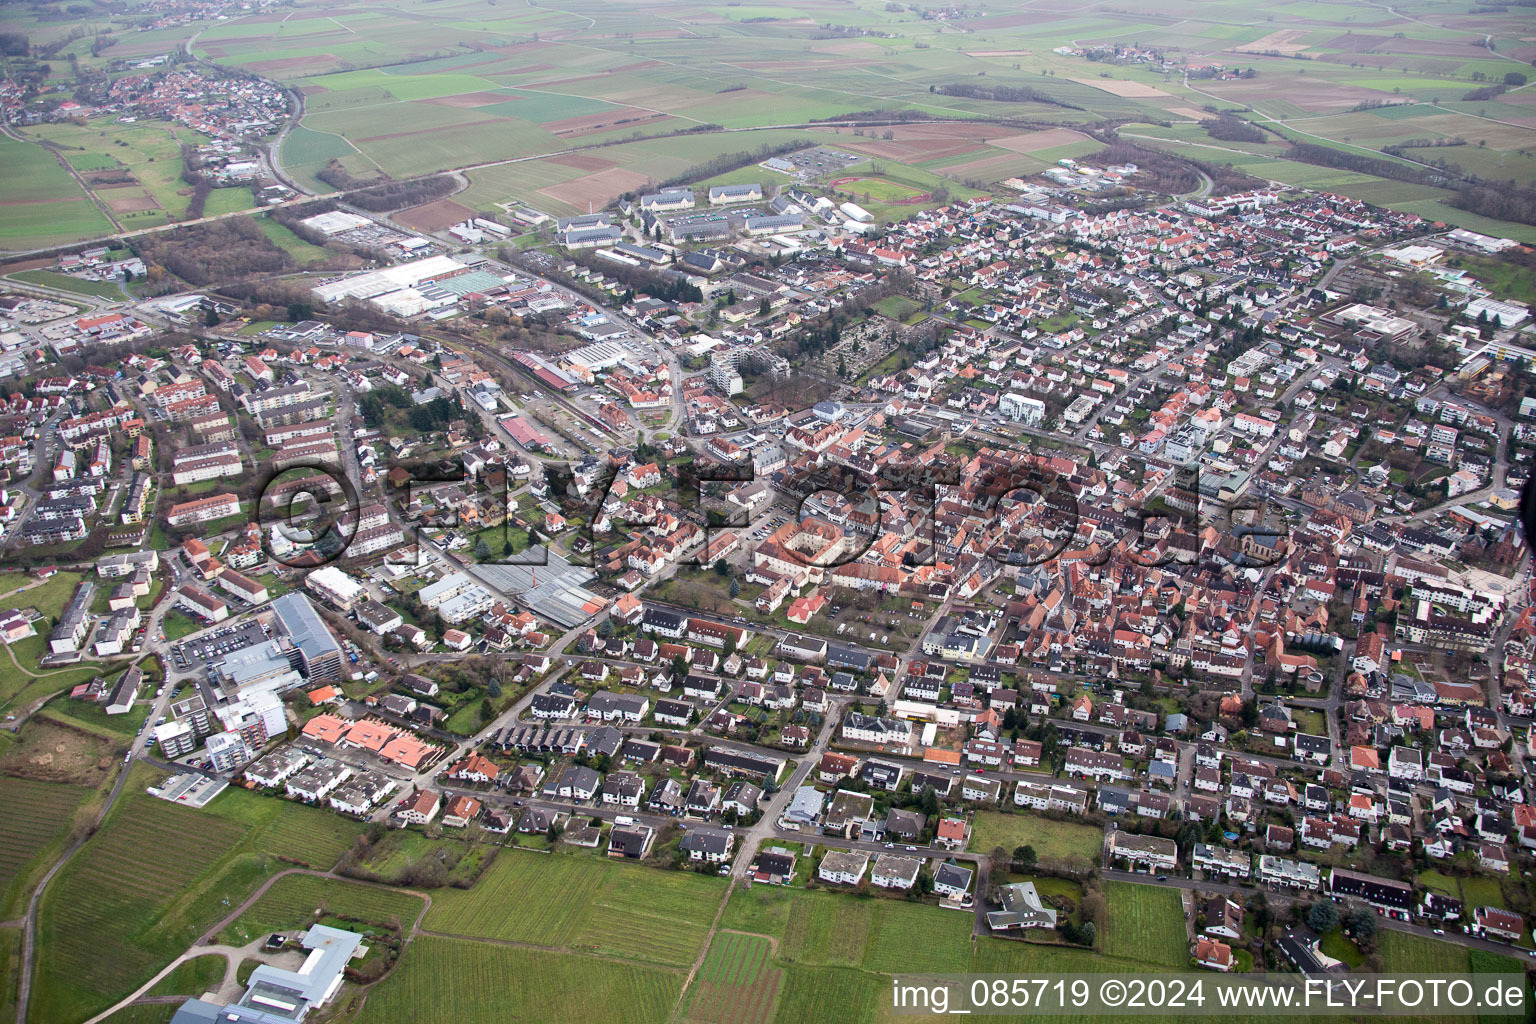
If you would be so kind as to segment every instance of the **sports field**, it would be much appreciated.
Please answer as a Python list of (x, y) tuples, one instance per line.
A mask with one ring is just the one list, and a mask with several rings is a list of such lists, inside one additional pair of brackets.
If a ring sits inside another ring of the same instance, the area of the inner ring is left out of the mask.
[(831, 184), (832, 188), (845, 194), (856, 197), (865, 197), (883, 202), (899, 204), (927, 197), (927, 193), (913, 187), (877, 177), (848, 177), (834, 180)]

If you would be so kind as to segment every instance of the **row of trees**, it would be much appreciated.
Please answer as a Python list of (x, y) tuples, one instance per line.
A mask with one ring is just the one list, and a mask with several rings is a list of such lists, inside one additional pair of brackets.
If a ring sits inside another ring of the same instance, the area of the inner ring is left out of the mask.
[(351, 193), (346, 197), (348, 202), (358, 208), (372, 212), (386, 212), (437, 201), (454, 193), (459, 186), (452, 175), (441, 174), (425, 178), (402, 181), (391, 181), (369, 186)]

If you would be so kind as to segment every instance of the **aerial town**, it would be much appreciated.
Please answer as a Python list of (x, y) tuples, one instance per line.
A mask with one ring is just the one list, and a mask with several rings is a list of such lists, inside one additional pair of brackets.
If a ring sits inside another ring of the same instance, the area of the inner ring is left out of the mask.
[[(1536, 456), (1536, 261), (1525, 243), (1362, 200), (1117, 143), (976, 189), (905, 187), (862, 150), (883, 128), (745, 155), (728, 173), (637, 187), (584, 214), (521, 196), (490, 209), (458, 208), (416, 179), (304, 197), (266, 147), (290, 117), (290, 94), (260, 76), (225, 78), (177, 53), (120, 57), (89, 98), (43, 105), (12, 79), (1, 96), (10, 125), (151, 121), (198, 135), (180, 151), (206, 202), (239, 189), (246, 206), (45, 252), (0, 281), (0, 631), (13, 670), (0, 688), (0, 800), (17, 810), (0, 837), (0, 951), (26, 1022), (479, 1020), (483, 1008), (431, 1015), (509, 964), (546, 972), (581, 1012), (504, 1019), (616, 1019), (580, 1000), (588, 971), (632, 1021), (809, 1021), (816, 987), (873, 1000), (874, 979), (907, 972), (1521, 973), (1536, 965), (1536, 793), (1527, 788), (1536, 713), (1536, 592), (1519, 511)], [(1058, 57), (1163, 67), (1161, 52), (1072, 45)], [(82, 982), (95, 940), (118, 965)], [(207, 15), (169, 4), (163, 30)], [(176, 835), (177, 858), (135, 862)]]

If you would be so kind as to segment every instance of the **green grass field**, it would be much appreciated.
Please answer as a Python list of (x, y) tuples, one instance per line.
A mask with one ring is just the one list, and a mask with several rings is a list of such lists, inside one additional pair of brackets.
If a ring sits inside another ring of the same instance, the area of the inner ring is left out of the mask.
[(327, 812), (230, 789), (201, 812), (163, 802), (142, 792), (155, 776), (148, 768), (136, 768), (124, 795), (98, 833), (66, 866), (45, 893), (39, 919), (39, 957), (30, 1019), (47, 1022), (88, 1017), (135, 987), (271, 874), (295, 861), (330, 868), (361, 827)]
[(356, 1024), (397, 1024), (404, 1021), (452, 1020), (470, 1022), (517, 1021), (521, 1024), (563, 1024), (568, 1021), (664, 1021), (669, 1017), (681, 991), (685, 975), (682, 971), (600, 958), (423, 935), (412, 942), (393, 973), (371, 990)]
[(314, 245), (300, 238), (284, 225), (267, 217), (261, 217), (256, 221), (262, 230), (273, 243), (291, 255), (300, 266), (306, 265), (327, 259), (331, 254), (322, 247)]
[(868, 197), (873, 200), (887, 202), (909, 199), (922, 195), (924, 190), (879, 177), (863, 177), (837, 185), (838, 191), (857, 197)]
[(19, 250), (108, 233), (113, 229), (110, 222), (87, 196), (53, 154), (33, 143), (0, 138), (0, 165), (7, 169), (0, 177), (0, 247)]
[[(655, 135), (706, 123), (741, 129), (877, 110), (1081, 124), (1106, 119), (1192, 126), (1209, 104), (1314, 133), (1327, 144), (1376, 148), (1407, 137), (1465, 137), (1472, 144), (1442, 153), (1491, 180), (1536, 181), (1536, 134), (1520, 121), (1526, 110), (1520, 90), (1479, 102), (1460, 99), (1468, 89), (1528, 63), (1529, 30), (1520, 8), (1478, 9), (1472, 22), (1461, 12), (1302, 2), (1263, 12), (1221, 0), (1197, 7), (1063, 10), (1048, 19), (1004, 9), (969, 9), (959, 21), (928, 19), (875, 2), (693, 7), (664, 3), (642, 11), (621, 5), (489, 8), (475, 0), (405, 0), (386, 9), (308, 10), (292, 18), (261, 14), (126, 33), (98, 56), (71, 18), (44, 18), (24, 6), (0, 16), (35, 45), (55, 44), (53, 78), (68, 83), (65, 60), (98, 70), (114, 59), (170, 52), (193, 39), (196, 56), (274, 78), (304, 91), (304, 124), (284, 140), (284, 165), (300, 182), (327, 192), (312, 176), (331, 158), (341, 158), (356, 174), (382, 167), (396, 176)], [(159, 208), (119, 212), (129, 225), (173, 217), (182, 202), (154, 150), (185, 130), (143, 120), (131, 126), (95, 117), (86, 123), (41, 126), (82, 173), (129, 167)], [(49, 152), (27, 143), (2, 143), (33, 151), (9, 160), (0, 199), (41, 197), (41, 208), (8, 207), (0, 243), (103, 230), (105, 221)], [(1158, 68), (1098, 62), (1052, 52), (1073, 38), (1081, 43), (1130, 41), (1255, 69), (1257, 78), (1232, 81), (1190, 80)], [(1093, 149), (1091, 140), (1059, 152), (1016, 153), (984, 144), (970, 153), (909, 154), (913, 164), (982, 185)], [(991, 84), (1029, 87), (1069, 106), (949, 96), (932, 90), (981, 75)], [(560, 171), (508, 164), (511, 187), (480, 200), (538, 202), (539, 175)], [(776, 130), (731, 137), (683, 136), (653, 140), (680, 155), (699, 143), (740, 147), (766, 141)], [(567, 214), (585, 201), (549, 197), (544, 208)], [(1361, 111), (1359, 103), (1408, 101), (1415, 107)], [(825, 31), (827, 23), (879, 34), (864, 37)], [(111, 22), (75, 12), (101, 31)], [(1490, 35), (1497, 54), (1475, 45)], [(566, 179), (586, 172), (568, 163)]]
[(76, 294), (120, 301), (126, 300), (125, 294), (116, 282), (100, 281), (90, 281), (47, 270), (31, 270), (18, 272), (8, 276), (12, 280)]
[(76, 586), (84, 577), (79, 573), (62, 571), (35, 585), (32, 577), (12, 577), (17, 583), (5, 585), (5, 592), (0, 595), (0, 609), (35, 608), (40, 614), (55, 620), (62, 612)]
[(220, 942), (240, 946), (269, 932), (305, 927), (316, 919), (316, 911), (381, 924), (409, 928), (425, 906), (425, 900), (412, 894), (382, 887), (305, 875), (289, 875), (277, 880), (268, 891), (239, 918), (220, 933)]
[[(119, 715), (108, 715), (102, 706), (91, 702), (71, 700), (65, 695), (50, 701), (41, 714), (53, 720), (69, 726), (87, 731), (125, 746), (136, 735), (152, 707), (152, 703), (142, 698), (130, 712)], [(121, 672), (115, 669), (109, 679), (116, 678)]]
[[(888, 975), (917, 971), (1000, 974), (1167, 971), (1188, 963), (1177, 905), (1142, 899), (1140, 892), (1108, 896), (1113, 919), (1117, 899), (1131, 905), (1130, 915), (1119, 918), (1126, 933), (1122, 947), (1097, 953), (1086, 949), (993, 938), (971, 939), (973, 915), (899, 900), (765, 886), (733, 891), (694, 988), (687, 996), (688, 1019), (723, 1022), (773, 1020), (786, 1024), (810, 1020), (865, 1022), (890, 1019)], [(749, 936), (762, 936), (778, 942), (766, 964)], [(770, 988), (776, 993), (774, 1017), (758, 1012)]]
[(1095, 827), (1068, 822), (1060, 822), (1023, 812), (1008, 814), (985, 810), (974, 815), (971, 840), (968, 849), (986, 854), (1000, 846), (1011, 853), (1017, 846), (1032, 845), (1040, 859), (1066, 859), (1080, 857), (1096, 864), (1103, 841), (1103, 832)]
[(178, 1003), (139, 1003), (125, 1007), (107, 1018), (102, 1024), (167, 1024), (178, 1009)]
[(227, 961), (223, 955), (207, 955), (184, 961), (146, 993), (150, 996), (181, 995), (196, 996), (217, 988), (221, 983), (226, 973)]
[(428, 859), (438, 859), (448, 866), (447, 878), (450, 885), (468, 885), (474, 880), (500, 848), (487, 844), (467, 844), (452, 837), (430, 838), (420, 832), (411, 830), (391, 830), (372, 846), (367, 856), (357, 864), (359, 878), (390, 884), (400, 884), (412, 866)]
[(1109, 882), (1104, 885), (1105, 901), (1108, 907), (1108, 922), (1102, 945), (1105, 955), (1141, 960), (1169, 967), (1181, 967), (1189, 963), (1188, 940), (1179, 892), (1168, 888), (1130, 883)]
[[(504, 851), (471, 890), (438, 890), (422, 926), (427, 930), (459, 936), (514, 941), (624, 957), (669, 966), (689, 966), (698, 954), (725, 889), (725, 880), (689, 872), (665, 873), (593, 858)], [(536, 904), (525, 899), (528, 892), (545, 894)]]
[(1379, 935), (1379, 943), (1385, 969), (1389, 971), (1415, 974), (1456, 973), (1467, 971), (1468, 952), (1465, 947), (1429, 939), (1403, 932), (1383, 930)]

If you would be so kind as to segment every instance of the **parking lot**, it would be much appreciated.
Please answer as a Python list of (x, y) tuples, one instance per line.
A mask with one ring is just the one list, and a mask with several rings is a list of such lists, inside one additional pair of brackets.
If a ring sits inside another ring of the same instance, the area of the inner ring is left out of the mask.
[(229, 653), (262, 643), (269, 639), (269, 632), (261, 623), (248, 621), (238, 625), (225, 627), (199, 637), (194, 641), (185, 641), (173, 647), (173, 655), (178, 669), (187, 670), (194, 664), (203, 665), (218, 661)]

